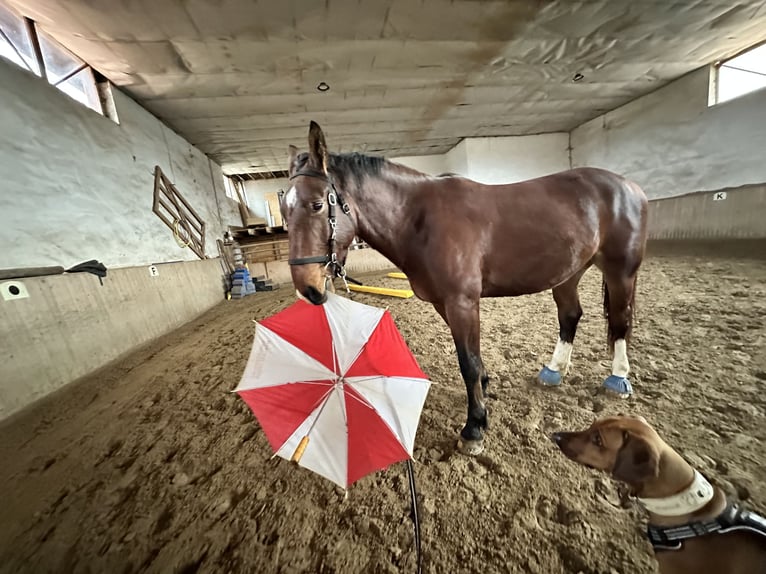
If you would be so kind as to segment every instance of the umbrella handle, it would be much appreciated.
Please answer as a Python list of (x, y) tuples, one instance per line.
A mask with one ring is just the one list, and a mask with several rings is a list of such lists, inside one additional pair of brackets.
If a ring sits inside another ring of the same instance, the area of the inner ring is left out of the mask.
[(297, 463), (299, 462), (303, 455), (305, 451), (309, 441), (309, 436), (304, 436), (301, 440), (292, 456), (291, 461)]

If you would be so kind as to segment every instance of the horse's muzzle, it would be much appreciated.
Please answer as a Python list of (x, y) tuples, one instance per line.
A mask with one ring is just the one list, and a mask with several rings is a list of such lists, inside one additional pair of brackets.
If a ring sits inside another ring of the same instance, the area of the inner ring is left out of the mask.
[(327, 300), (326, 292), (321, 292), (313, 286), (307, 286), (301, 294), (307, 300), (311, 303), (315, 305), (320, 305), (324, 304)]

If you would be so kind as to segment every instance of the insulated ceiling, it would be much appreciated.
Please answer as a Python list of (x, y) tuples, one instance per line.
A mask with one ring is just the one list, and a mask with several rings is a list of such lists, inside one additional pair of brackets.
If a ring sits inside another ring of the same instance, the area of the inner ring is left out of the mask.
[[(444, 153), (464, 137), (515, 135), (567, 130), (650, 91), (687, 72), (733, 54), (766, 37), (766, 2), (759, 0), (596, 0), (592, 1), (368, 0), (6, 0), (224, 167), (227, 174), (285, 169), (288, 143), (305, 147), (308, 122), (313, 118), (323, 126), (333, 151), (364, 151), (392, 156)], [(321, 81), (330, 87), (325, 93), (316, 90)]]

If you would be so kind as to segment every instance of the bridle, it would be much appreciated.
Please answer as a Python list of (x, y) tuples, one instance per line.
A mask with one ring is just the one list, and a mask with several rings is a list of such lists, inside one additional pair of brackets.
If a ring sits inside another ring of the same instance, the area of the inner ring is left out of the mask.
[(330, 231), (328, 242), (328, 253), (324, 255), (288, 259), (288, 265), (325, 264), (325, 269), (330, 269), (334, 277), (340, 277), (349, 289), (346, 280), (347, 276), (344, 265), (339, 261), (336, 248), (337, 226), (336, 209), (339, 204), (342, 212), (351, 218), (349, 205), (343, 199), (338, 191), (330, 174), (317, 171), (301, 171), (289, 177), (289, 181), (301, 176), (319, 178), (327, 183), (326, 194), (328, 206), (328, 220)]

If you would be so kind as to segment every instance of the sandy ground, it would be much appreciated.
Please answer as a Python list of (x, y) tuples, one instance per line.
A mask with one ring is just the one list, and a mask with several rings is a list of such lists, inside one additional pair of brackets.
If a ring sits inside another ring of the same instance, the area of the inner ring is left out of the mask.
[[(639, 312), (632, 354), (634, 397), (622, 402), (599, 393), (599, 383), (609, 372), (600, 302), (600, 277), (594, 269), (585, 276), (581, 291), (585, 313), (575, 345), (574, 368), (564, 386), (556, 391), (535, 386), (533, 377), (552, 350), (556, 337), (555, 307), (549, 294), (482, 302), (483, 355), (491, 376), (490, 429), (484, 454), (472, 460), (454, 451), (455, 436), (464, 421), (465, 397), (448, 331), (431, 307), (421, 301), (354, 295), (360, 301), (389, 308), (425, 372), (435, 381), (425, 407), (416, 444), (416, 476), (420, 492), (425, 573), (493, 572), (645, 574), (656, 572), (652, 556), (643, 537), (643, 514), (631, 502), (623, 509), (613, 481), (567, 461), (548, 439), (549, 432), (588, 425), (594, 417), (622, 411), (646, 415), (671, 444), (728, 491), (766, 513), (766, 398), (766, 262), (658, 257), (646, 261), (639, 283)], [(414, 572), (415, 557), (405, 468), (401, 463), (362, 480), (346, 496), (328, 481), (279, 459), (270, 460), (268, 443), (245, 404), (231, 390), (236, 386), (251, 346), (253, 322), (294, 302), (290, 289), (221, 304), (194, 322), (60, 392), (2, 426), (0, 434), (0, 572), (188, 573), (197, 572)], [(403, 285), (380, 274), (366, 279), (369, 284)]]

